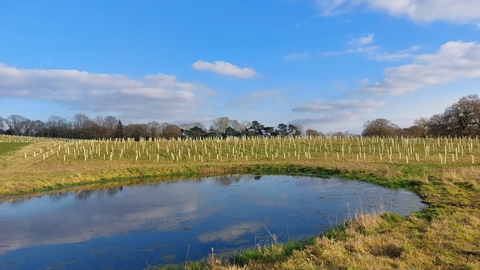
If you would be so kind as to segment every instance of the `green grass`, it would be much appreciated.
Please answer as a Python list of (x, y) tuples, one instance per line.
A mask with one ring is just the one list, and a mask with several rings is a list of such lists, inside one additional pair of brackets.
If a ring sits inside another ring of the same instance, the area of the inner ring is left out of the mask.
[(0, 142), (0, 156), (3, 156), (21, 149), (26, 146), (32, 143), (18, 142)]

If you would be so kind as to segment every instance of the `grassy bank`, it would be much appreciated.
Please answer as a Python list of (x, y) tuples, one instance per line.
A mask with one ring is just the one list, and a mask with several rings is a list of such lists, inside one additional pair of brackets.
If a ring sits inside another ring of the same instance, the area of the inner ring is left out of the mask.
[[(346, 171), (344, 176), (380, 183), (387, 182), (389, 186), (402, 186), (413, 190), (422, 197), (430, 207), (405, 217), (387, 213), (357, 213), (354, 220), (312, 239), (302, 245), (297, 244), (293, 251), (289, 245), (275, 245), (253, 249), (236, 256), (234, 268), (231, 259), (227, 264), (220, 261), (205, 260), (205, 267), (216, 269), (387, 269), (480, 269), (480, 169), (476, 167), (454, 168), (413, 168), (418, 170), (417, 174), (410, 174), (402, 168), (388, 166), (382, 169), (376, 168), (363, 168), (357, 171)], [(370, 175), (375, 172), (380, 176), (376, 177)], [(305, 169), (313, 173), (315, 169)]]
[(164, 181), (177, 177), (226, 174), (231, 173), (333, 175), (362, 180), (389, 187), (402, 187), (415, 191), (430, 207), (405, 218), (390, 214), (359, 214), (356, 219), (306, 243), (263, 247), (236, 256), (234, 266), (229, 262), (214, 259), (190, 265), (193, 269), (200, 266), (219, 269), (386, 269), (390, 268), (411, 269), (480, 269), (480, 147), (478, 138), (425, 138), (267, 138), (188, 141), (68, 141), (0, 136), (0, 149), (10, 149), (0, 152), (0, 195), (16, 195), (66, 187), (81, 189), (114, 186), (120, 184), (131, 185), (149, 181)]

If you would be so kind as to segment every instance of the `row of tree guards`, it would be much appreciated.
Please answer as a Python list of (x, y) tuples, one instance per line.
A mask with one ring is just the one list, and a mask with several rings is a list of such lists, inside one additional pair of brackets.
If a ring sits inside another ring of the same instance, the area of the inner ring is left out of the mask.
[(230, 137), (224, 138), (214, 137), (201, 139), (183, 138), (174, 138), (170, 139), (158, 138), (141, 139), (137, 141), (133, 138), (122, 139), (80, 140), (63, 140), (51, 138), (41, 138), (20, 136), (0, 135), (0, 142), (43, 142), (40, 147), (24, 154), (25, 159), (39, 159), (50, 162), (69, 162), (122, 161), (145, 162), (221, 162), (297, 160), (312, 162), (319, 162), (327, 160), (391, 162), (392, 163), (433, 162), (437, 159), (441, 164), (454, 163), (468, 163), (475, 164), (475, 155), (480, 154), (480, 145), (479, 136), (467, 137), (408, 138), (400, 137), (364, 137), (360, 136), (344, 137), (330, 136), (310, 137)]

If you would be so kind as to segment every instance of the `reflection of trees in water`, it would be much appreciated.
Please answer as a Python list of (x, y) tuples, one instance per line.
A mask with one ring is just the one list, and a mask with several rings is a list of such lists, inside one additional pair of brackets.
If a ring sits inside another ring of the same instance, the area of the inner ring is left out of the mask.
[(242, 180), (244, 180), (248, 181), (254, 179), (258, 180), (261, 176), (248, 175), (236, 174), (233, 174), (229, 175), (224, 175), (213, 177), (194, 177), (187, 179), (174, 179), (166, 181), (152, 183), (148, 186), (154, 187), (158, 187), (162, 185), (166, 185), (175, 184), (179, 181), (191, 182), (200, 183), (207, 179), (213, 179), (214, 181), (222, 186), (227, 186), (233, 183), (236, 183)]
[(158, 178), (153, 179), (155, 182), (148, 183), (136, 182), (128, 183), (124, 183), (124, 185), (129, 186), (133, 186), (142, 185), (146, 184), (153, 188), (157, 188), (163, 185), (167, 185), (176, 184), (180, 181), (181, 182), (193, 182), (198, 184), (201, 183), (207, 179), (213, 179), (217, 183), (223, 186), (227, 186), (233, 183), (236, 183), (243, 179), (247, 181), (254, 179), (259, 180), (261, 176), (248, 175), (238, 174), (233, 174), (229, 175), (224, 175), (215, 177), (207, 176), (193, 177), (185, 178), (185, 176), (173, 176)]
[(76, 198), (79, 200), (84, 200), (88, 199), (91, 195), (92, 194), (96, 191), (93, 190), (82, 190), (78, 192), (77, 191)]
[[(187, 179), (180, 177), (171, 178), (167, 180), (161, 179), (161, 181), (148, 184), (152, 187), (157, 187), (163, 185), (168, 185), (176, 183), (180, 180), (185, 181), (200, 183), (209, 178), (213, 179), (214, 181), (222, 186), (227, 186), (241, 181), (242, 179), (246, 181), (253, 180), (253, 179), (258, 180), (262, 177), (259, 175), (249, 175), (234, 174), (230, 175), (224, 175), (216, 177), (195, 177)], [(134, 183), (126, 182), (121, 186), (113, 188), (109, 188), (85, 190), (75, 191), (75, 197), (79, 200), (85, 200), (89, 198), (94, 194), (100, 197), (105, 195), (109, 196), (113, 196), (122, 191), (123, 185), (132, 186), (141, 185), (147, 183)], [(71, 191), (67, 191), (65, 192), (60, 192), (41, 195), (32, 195), (25, 197), (17, 197), (3, 198), (0, 200), (0, 204), (9, 203), (13, 205), (18, 205), (34, 198), (39, 198), (46, 195), (50, 198), (51, 201), (56, 202), (61, 200), (73, 192)]]
[(76, 198), (79, 200), (85, 200), (91, 197), (93, 193), (94, 194), (95, 194), (99, 197), (106, 195), (110, 197), (115, 195), (123, 190), (123, 186), (119, 186), (121, 187), (110, 188), (97, 190), (82, 190), (78, 192), (77, 191)]
[(212, 178), (214, 179), (216, 183), (218, 183), (222, 186), (227, 186), (233, 183), (237, 183), (242, 180), (242, 179), (247, 181), (250, 180), (254, 179), (254, 176), (250, 175), (244, 175), (237, 174), (233, 175), (225, 175)]
[(56, 193), (50, 194), (48, 195), (51, 201), (53, 202), (57, 202), (61, 200), (61, 199), (66, 197), (70, 194), (66, 192), (61, 192), (63, 193)]
[[(21, 197), (6, 198), (5, 200), (0, 200), (0, 205), (3, 204), (8, 203), (12, 205), (19, 205), (29, 200), (36, 198), (40, 198), (47, 195), (52, 202), (58, 202), (70, 195), (73, 192), (69, 191), (70, 192), (62, 192), (52, 193), (40, 195)], [(110, 197), (115, 195), (123, 190), (123, 186), (113, 188), (109, 188), (88, 190), (83, 190), (76, 192), (75, 199), (81, 200), (85, 200), (89, 198), (95, 193), (99, 197), (106, 195)]]
[(0, 204), (8, 203), (12, 205), (19, 205), (32, 198), (33, 197), (29, 197), (25, 198), (20, 197), (18, 198), (12, 199), (8, 199), (4, 201), (0, 201)]
[(40, 195), (32, 196), (21, 197), (9, 198), (10, 199), (4, 201), (0, 201), (0, 204), (9, 203), (12, 205), (19, 205), (23, 203), (32, 199), (44, 197), (42, 196), (48, 196), (52, 202), (56, 202), (61, 200), (63, 198), (68, 196), (70, 194), (67, 192), (62, 192), (60, 193), (52, 193), (44, 195)]
[(121, 186), (117, 188), (110, 188), (106, 190), (106, 194), (109, 196), (113, 196), (117, 194), (120, 190), (120, 193), (123, 189), (123, 186)]
[(207, 178), (203, 177), (197, 177), (195, 178), (190, 178), (186, 179), (182, 178), (175, 178), (168, 180), (164, 180), (162, 181), (149, 184), (150, 187), (158, 187), (162, 185), (166, 185), (175, 184), (179, 182), (180, 181), (191, 182), (200, 183)]

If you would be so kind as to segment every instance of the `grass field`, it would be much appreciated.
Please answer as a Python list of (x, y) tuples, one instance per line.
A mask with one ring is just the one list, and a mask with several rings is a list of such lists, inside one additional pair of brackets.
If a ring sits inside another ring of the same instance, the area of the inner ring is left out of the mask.
[(359, 213), (357, 218), (305, 243), (294, 243), (258, 248), (235, 256), (235, 265), (211, 256), (203, 262), (189, 264), (186, 268), (236, 269), (480, 269), (480, 154), (480, 138), (474, 138), (323, 138), (268, 138), (140, 141), (73, 141), (4, 136), (0, 135), (0, 195), (16, 195), (51, 190), (66, 187), (81, 189), (123, 184), (135, 184), (154, 180), (157, 176), (164, 180), (177, 177), (211, 175), (230, 173), (333, 175), (372, 182), (388, 187), (404, 187), (417, 193), (430, 207), (406, 217), (386, 213), (366, 214)]

